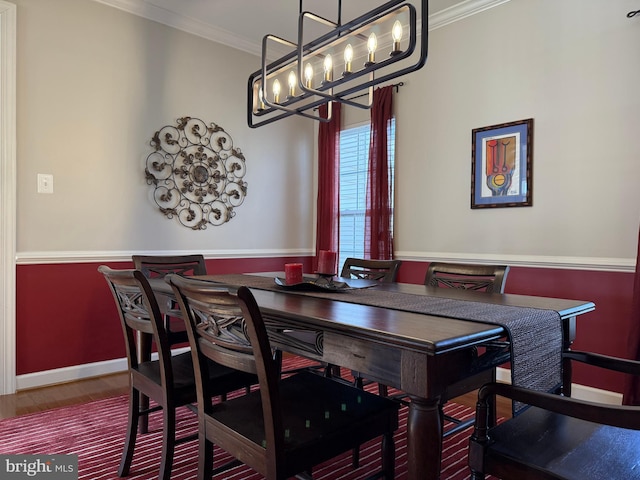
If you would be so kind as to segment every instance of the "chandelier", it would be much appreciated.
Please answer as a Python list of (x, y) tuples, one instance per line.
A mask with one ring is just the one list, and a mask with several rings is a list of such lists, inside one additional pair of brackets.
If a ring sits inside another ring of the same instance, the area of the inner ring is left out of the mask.
[[(294, 115), (328, 122), (331, 117), (330, 107), (328, 118), (321, 118), (316, 107), (327, 102), (335, 101), (365, 109), (372, 107), (373, 87), (422, 68), (426, 64), (428, 45), (428, 0), (420, 0), (420, 11), (412, 4), (404, 0), (391, 0), (347, 23), (342, 23), (342, 1), (338, 0), (338, 20), (334, 22), (318, 15), (302, 10), (302, 0), (300, 0), (297, 43), (269, 34), (264, 36), (262, 42), (261, 69), (251, 74), (248, 80), (247, 116), (249, 127), (254, 128)], [(291, 52), (268, 64), (269, 53), (268, 48), (272, 42), (292, 48)], [(311, 28), (329, 30), (313, 40), (307, 40), (304, 33)]]

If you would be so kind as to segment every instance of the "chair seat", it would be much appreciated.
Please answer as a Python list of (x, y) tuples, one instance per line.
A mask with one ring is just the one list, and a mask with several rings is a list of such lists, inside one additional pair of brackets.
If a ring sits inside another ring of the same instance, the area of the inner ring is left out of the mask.
[[(178, 402), (183, 404), (196, 402), (195, 379), (191, 352), (184, 352), (172, 356), (172, 365), (174, 377), (174, 391), (177, 396)], [(235, 370), (225, 366), (209, 361), (209, 373), (212, 395), (216, 396), (242, 388), (249, 385), (258, 383), (257, 376)], [(137, 370), (143, 375), (160, 385), (160, 363), (156, 360), (140, 363)]]
[[(279, 386), (285, 434), (285, 457), (291, 472), (297, 473), (296, 460), (301, 457), (305, 463), (317, 464), (336, 456), (353, 447), (397, 428), (399, 405), (395, 402), (308, 372), (302, 372), (279, 381)], [(258, 445), (264, 445), (264, 423), (260, 393), (256, 392), (214, 406), (211, 417)]]
[[(584, 480), (622, 479), (627, 480), (640, 479), (640, 431), (597, 424), (578, 419), (557, 414), (535, 407), (529, 407), (526, 411), (511, 420), (492, 429), (490, 434), (491, 442), (485, 459), (489, 464), (494, 456), (515, 460), (518, 463), (524, 463), (553, 478)], [(531, 478), (540, 478), (539, 474), (533, 474)]]

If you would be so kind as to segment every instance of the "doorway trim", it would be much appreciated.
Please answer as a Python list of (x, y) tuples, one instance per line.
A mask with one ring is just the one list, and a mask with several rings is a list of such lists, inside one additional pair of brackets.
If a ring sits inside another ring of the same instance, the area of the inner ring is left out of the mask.
[(16, 5), (0, 0), (0, 328), (2, 353), (0, 355), (0, 394), (12, 394), (16, 389), (16, 216), (16, 73)]

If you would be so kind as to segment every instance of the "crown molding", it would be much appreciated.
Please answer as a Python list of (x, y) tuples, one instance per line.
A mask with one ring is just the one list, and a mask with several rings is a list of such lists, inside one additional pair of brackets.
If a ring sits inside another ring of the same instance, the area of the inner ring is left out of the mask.
[(431, 31), (445, 26), (506, 3), (511, 0), (467, 0), (435, 13), (429, 16), (429, 30)]
[(181, 15), (166, 9), (150, 4), (143, 0), (92, 0), (118, 9), (195, 35), (257, 56), (261, 56), (261, 46), (227, 30), (215, 27), (192, 17)]
[[(144, 0), (92, 0), (118, 9), (204, 38), (257, 56), (261, 56), (261, 44), (250, 41), (230, 31), (213, 26), (194, 18), (176, 13), (149, 3)], [(503, 4), (511, 0), (467, 0), (448, 8), (429, 15), (429, 31), (434, 30)], [(270, 57), (277, 58), (289, 52), (288, 51), (274, 47)]]

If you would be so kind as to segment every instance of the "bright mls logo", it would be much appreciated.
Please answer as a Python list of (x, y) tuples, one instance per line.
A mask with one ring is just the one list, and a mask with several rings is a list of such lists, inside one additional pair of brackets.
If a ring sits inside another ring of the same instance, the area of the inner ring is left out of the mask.
[(0, 479), (5, 480), (37, 479), (58, 480), (78, 480), (78, 459), (77, 455), (0, 455)]

